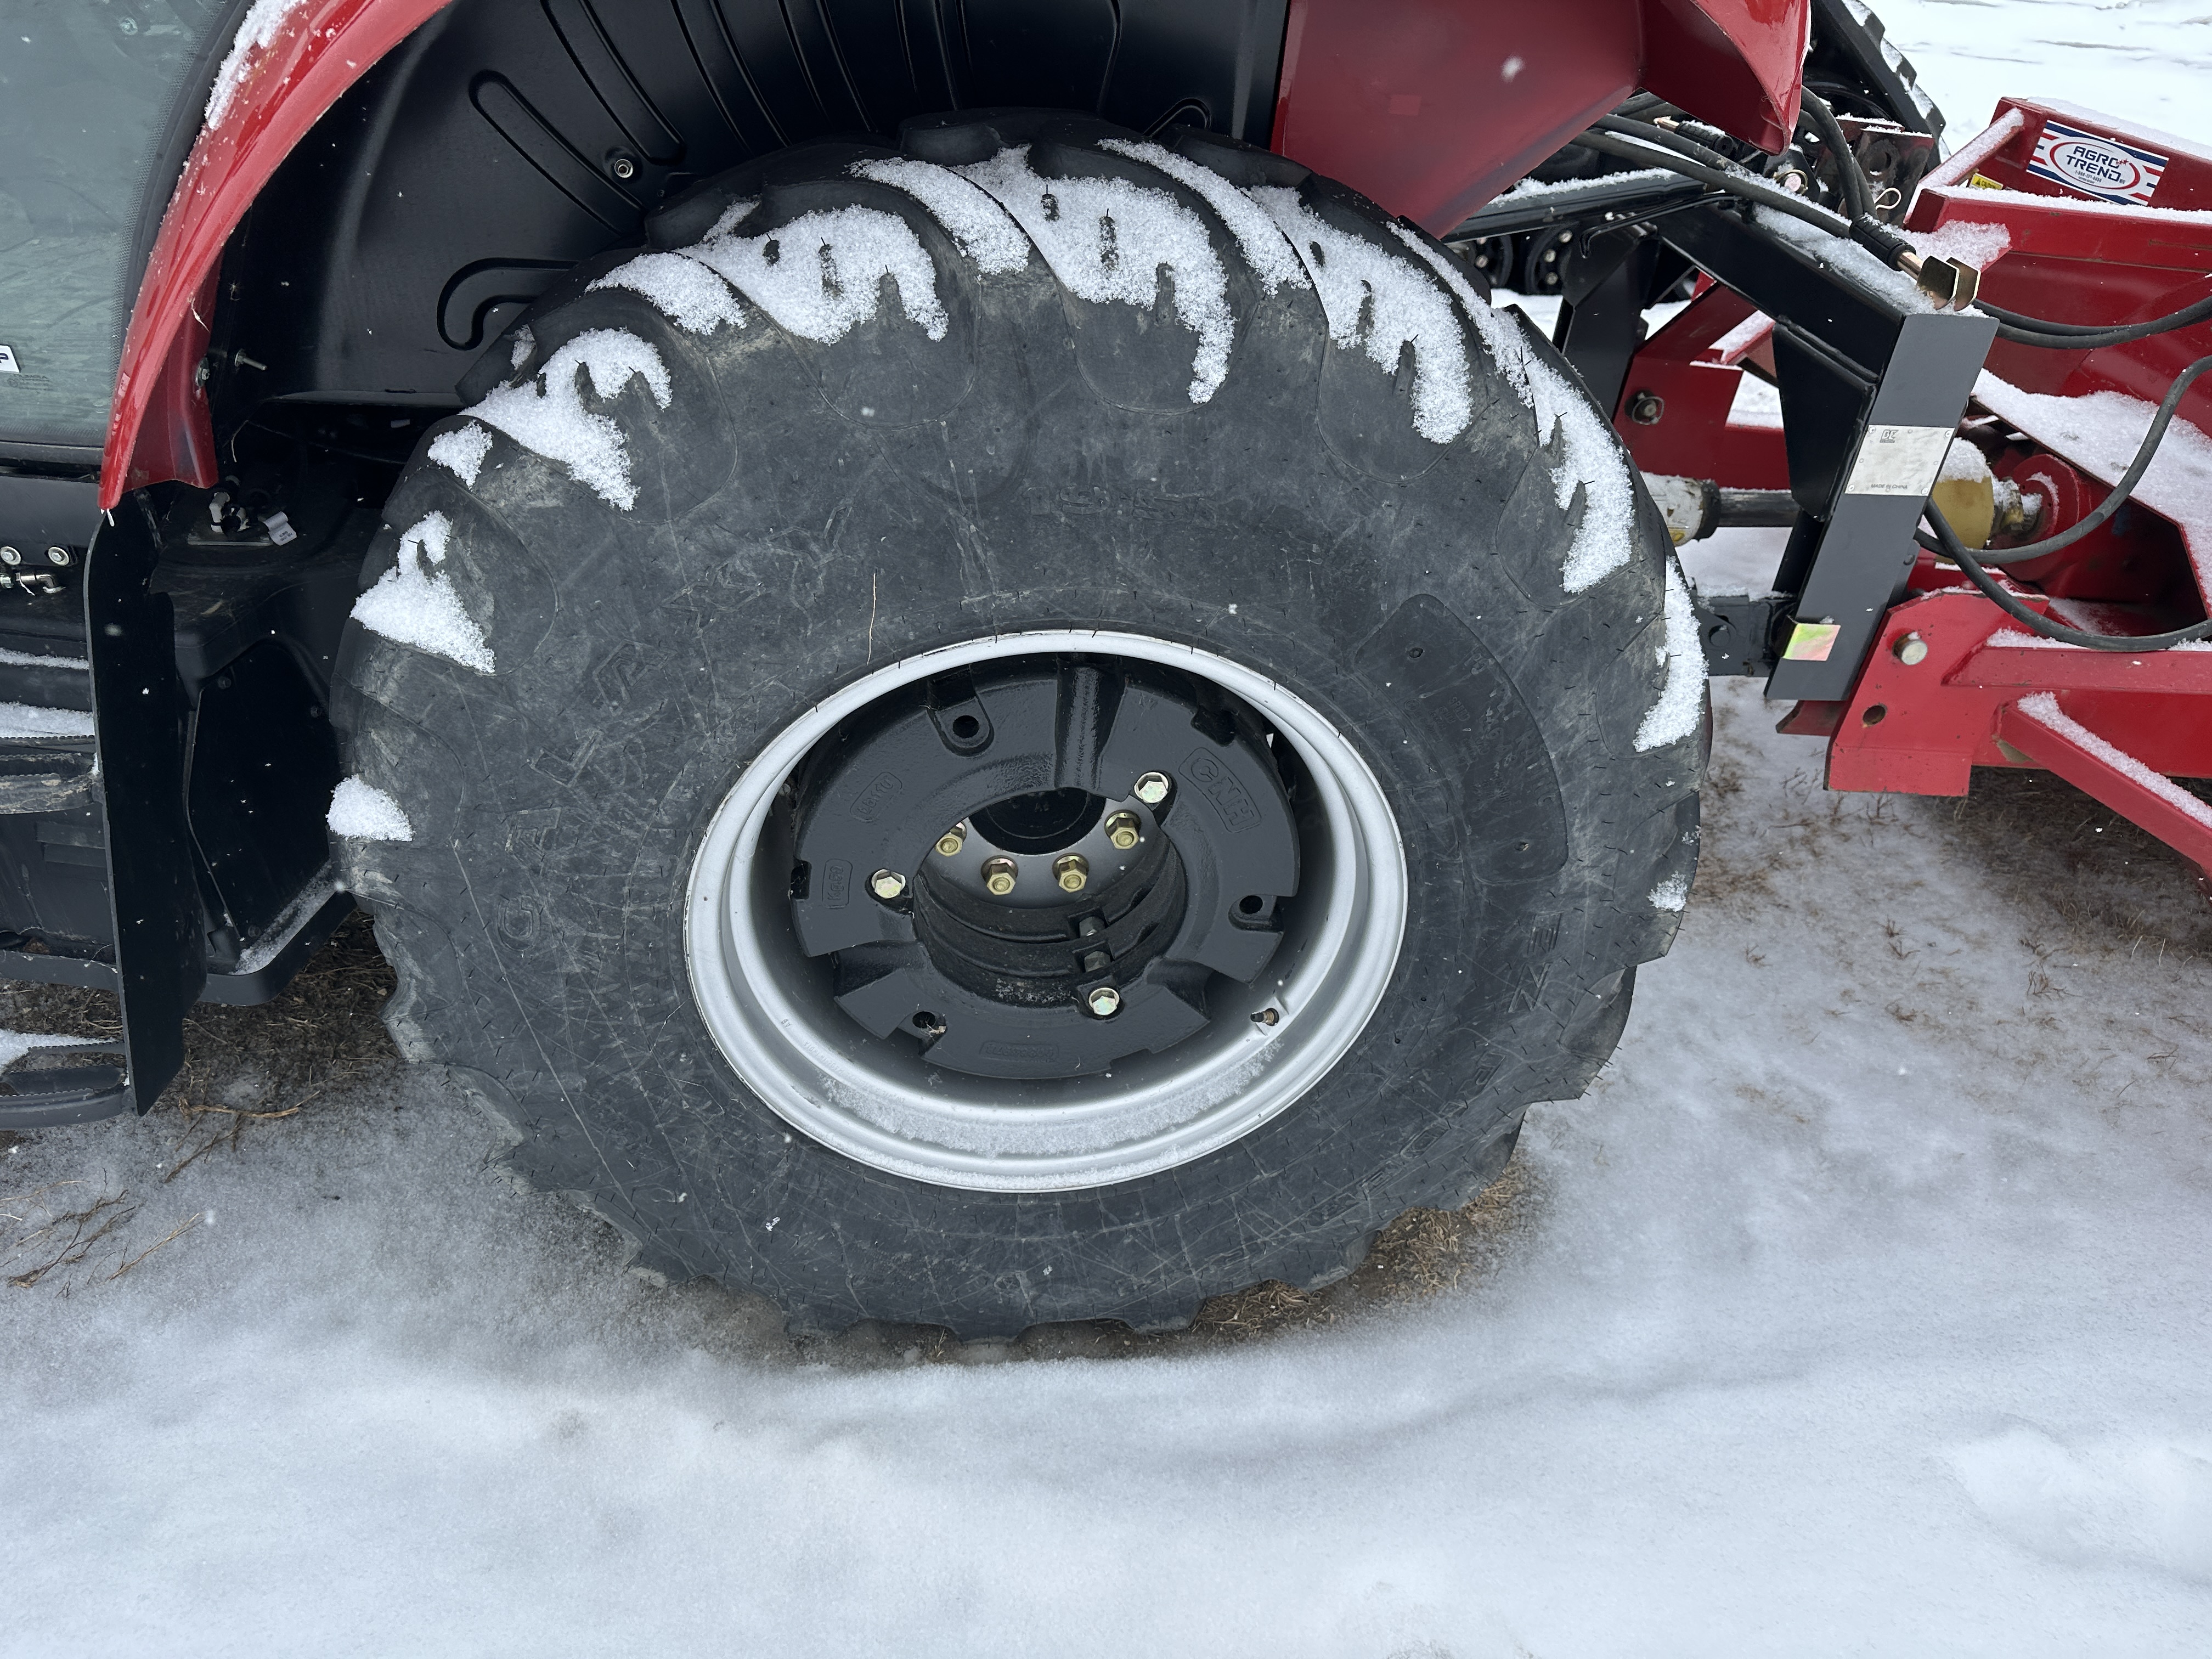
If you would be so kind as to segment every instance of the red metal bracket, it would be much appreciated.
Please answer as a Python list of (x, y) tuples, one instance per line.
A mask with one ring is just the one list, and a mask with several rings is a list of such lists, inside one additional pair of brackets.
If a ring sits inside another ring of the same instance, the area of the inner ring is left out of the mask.
[(1999, 712), (1996, 736), (2037, 765), (2056, 774), (2172, 847), (2204, 870), (2212, 870), (2212, 808), (2066, 714), (2054, 693), (2040, 692), (2004, 706)]

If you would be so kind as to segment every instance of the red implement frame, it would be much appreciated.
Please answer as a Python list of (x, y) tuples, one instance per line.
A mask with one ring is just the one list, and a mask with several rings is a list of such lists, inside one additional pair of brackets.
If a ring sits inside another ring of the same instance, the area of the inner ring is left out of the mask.
[[(2133, 655), (2061, 644), (2030, 634), (1952, 571), (1923, 554), (1846, 702), (1796, 706), (1782, 729), (1830, 738), (1826, 781), (1837, 789), (1964, 795), (1972, 766), (2033, 766), (2056, 772), (2206, 868), (2212, 868), (2212, 808), (2166, 779), (2212, 777), (2212, 643)], [(2203, 296), (2212, 261), (2212, 151), (2068, 106), (2005, 100), (1990, 127), (1925, 181), (1905, 222), (1923, 248), (1983, 266), (1982, 296), (2015, 312), (2059, 322), (2120, 323), (2161, 316)], [(2103, 497), (2132, 455), (2154, 405), (2187, 364), (2212, 352), (2212, 323), (2089, 351), (2052, 351), (1998, 341), (1975, 393), (1976, 405), (2035, 443), (2004, 446), (1996, 466), (2044, 502), (2035, 536), (2063, 529)], [(2148, 633), (2203, 618), (2212, 594), (2212, 375), (2192, 386), (2156, 463), (2119, 520), (2063, 552), (2015, 569), (2021, 598), (2058, 620), (2110, 634)], [(2028, 171), (2048, 120), (2162, 156), (2165, 169), (2147, 206), (2100, 201)], [(1717, 372), (1697, 318), (1703, 299), (1639, 353), (1628, 388)], [(1646, 469), (1705, 477), (1693, 435), (1638, 427), (1623, 416), (1619, 426)], [(1737, 434), (1707, 427), (1708, 450), (1724, 468), (1741, 451)], [(2114, 421), (2115, 393), (2138, 401), (2132, 428)]]

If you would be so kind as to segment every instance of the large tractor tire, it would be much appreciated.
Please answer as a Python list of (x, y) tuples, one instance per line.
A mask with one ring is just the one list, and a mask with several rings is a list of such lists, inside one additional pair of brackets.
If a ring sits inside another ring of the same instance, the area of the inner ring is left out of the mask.
[(1147, 1330), (1186, 1324), (1203, 1298), (1272, 1278), (1309, 1288), (1342, 1276), (1404, 1210), (1463, 1203), (1504, 1167), (1528, 1104), (1578, 1094), (1617, 1042), (1637, 965), (1668, 947), (1692, 873), (1705, 700), (1697, 629), (1663, 531), (1607, 426), (1546, 344), (1478, 297), (1438, 244), (1279, 156), (1190, 133), (1167, 149), (1085, 118), (1000, 113), (910, 125), (898, 149), (825, 143), (748, 164), (663, 211), (650, 245), (583, 266), (494, 349), (391, 499), (341, 671), (351, 771), (332, 818), (400, 984), (388, 1020), (407, 1055), (447, 1065), (512, 1134), (512, 1165), (621, 1228), (646, 1269), (759, 1291), (809, 1332), (878, 1318), (1003, 1338), (1036, 1322), (1112, 1317)]

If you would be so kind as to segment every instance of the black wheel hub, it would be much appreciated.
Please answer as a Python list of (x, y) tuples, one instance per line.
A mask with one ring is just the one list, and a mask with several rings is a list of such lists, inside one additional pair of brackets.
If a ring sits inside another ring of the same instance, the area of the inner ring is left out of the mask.
[(918, 1041), (933, 1065), (989, 1077), (1045, 1078), (1101, 1071), (1131, 1053), (1166, 1048), (1205, 1026), (1212, 975), (1249, 982), (1266, 967), (1280, 939), (1279, 906), (1297, 891), (1299, 836), (1267, 731), (1249, 710), (1210, 685), (1118, 659), (1022, 659), (984, 674), (949, 676), (869, 707), (822, 743), (796, 780), (793, 925), (806, 955), (831, 959), (837, 1003), (875, 1038)]

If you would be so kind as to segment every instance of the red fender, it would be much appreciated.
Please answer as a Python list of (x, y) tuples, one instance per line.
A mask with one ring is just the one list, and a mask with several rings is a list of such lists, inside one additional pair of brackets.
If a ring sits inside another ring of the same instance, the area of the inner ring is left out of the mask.
[(1771, 153), (1786, 147), (1798, 114), (1801, 68), (1810, 34), (1809, 0), (1549, 0), (1528, 7), (1477, 3), (1475, 0), (1291, 0), (1273, 137), (1274, 149), (1441, 234), (1641, 86)]
[[(1794, 125), (1810, 0), (1557, 0), (1524, 9), (1462, 0), (1291, 0), (1274, 133), (1274, 147), (1437, 232), (1522, 174), (1640, 83), (1753, 143), (1778, 149)], [(166, 212), (125, 337), (101, 469), (101, 507), (111, 508), (126, 490), (177, 478), (206, 488), (218, 478), (210, 415), (200, 382), (222, 247), (267, 180), (317, 119), (374, 64), (446, 4), (448, 0), (300, 0), (264, 46), (233, 47), (241, 73), (220, 119), (202, 132)]]
[(164, 216), (125, 336), (101, 466), (100, 506), (111, 508), (128, 489), (175, 478), (208, 487), (217, 479), (211, 419), (198, 373), (207, 349), (219, 263), (225, 244), (267, 180), (319, 118), (376, 62), (448, 0), (302, 0), (262, 47), (232, 48), (242, 72), (220, 120), (201, 132)]

